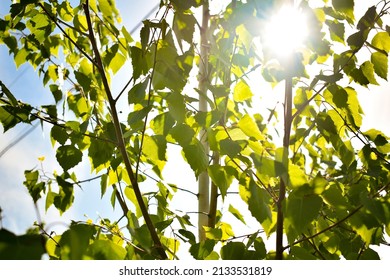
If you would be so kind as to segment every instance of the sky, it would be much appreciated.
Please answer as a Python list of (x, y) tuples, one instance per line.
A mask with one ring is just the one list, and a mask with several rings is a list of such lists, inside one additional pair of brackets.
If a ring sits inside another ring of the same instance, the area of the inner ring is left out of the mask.
[[(0, 159), (0, 206), (2, 210), (2, 226), (21, 235), (37, 218), (33, 203), (23, 183), (24, 179), (24, 170), (43, 167), (45, 171), (61, 170), (55, 159), (55, 152), (50, 141), (50, 127), (45, 125), (36, 129), (27, 137), (6, 153)], [(57, 211), (52, 207), (45, 214), (43, 202), (39, 204), (39, 211), (48, 225), (53, 229), (59, 231), (65, 229), (70, 219), (75, 220), (85, 220), (89, 218), (97, 222), (100, 217), (112, 217), (116, 219), (120, 217), (119, 207), (113, 211), (109, 200), (111, 195), (107, 195), (100, 199), (100, 180), (82, 185), (83, 189), (75, 188), (75, 201), (73, 207), (60, 218)], [(0, 80), (7, 85), (17, 98), (33, 105), (38, 105), (46, 102), (52, 97), (48, 89), (44, 88), (36, 73), (28, 63), (17, 69), (5, 46), (0, 45)], [(368, 128), (376, 128), (390, 136), (389, 116), (390, 100), (390, 83), (380, 79), (381, 87), (373, 86), (367, 89), (362, 87), (357, 87), (365, 115), (363, 127)], [(140, 1), (136, 0), (118, 0), (117, 5), (122, 17), (123, 23), (130, 31), (159, 3), (159, 0)], [(188, 165), (180, 164), (180, 172), (177, 172), (177, 163), (168, 160), (164, 173), (166, 181), (181, 186), (191, 184), (190, 189), (196, 190), (196, 180)], [(4, 134), (0, 133), (0, 151), (29, 128), (28, 125), (20, 125)], [(191, 209), (196, 212), (196, 202), (190, 194), (183, 194), (179, 200), (174, 200), (172, 206), (179, 210)], [(75, 170), (79, 180), (91, 178), (89, 164), (80, 164)], [(375, 0), (368, 1), (355, 1), (359, 5), (356, 18), (360, 17), (371, 4), (378, 2)], [(234, 203), (245, 216), (249, 215), (244, 204), (240, 202), (226, 200), (225, 206)], [(0, 16), (7, 15), (10, 1), (0, 1)], [(172, 157), (181, 157), (179, 149), (171, 148)], [(283, 90), (283, 85), (274, 89), (268, 88), (266, 90), (275, 90), (280, 97)], [(384, 258), (390, 259), (390, 249), (380, 255)], [(242, 233), (248, 233), (248, 227), (241, 227)], [(41, 163), (38, 158), (44, 156), (45, 160)], [(218, 6), (217, 1), (213, 0), (214, 5)], [(185, 200), (185, 208), (182, 206)], [(226, 212), (228, 208), (221, 210)], [(85, 157), (85, 162), (89, 161)]]

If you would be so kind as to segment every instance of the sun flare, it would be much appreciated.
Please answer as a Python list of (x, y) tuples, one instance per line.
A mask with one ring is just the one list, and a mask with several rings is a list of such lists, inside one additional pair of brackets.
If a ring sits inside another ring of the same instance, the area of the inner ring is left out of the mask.
[(289, 54), (302, 46), (303, 42), (306, 37), (308, 32), (308, 28), (306, 18), (304, 13), (298, 9), (294, 7), (290, 6), (283, 6), (278, 12), (271, 16), (270, 20), (266, 26), (265, 45), (273, 52), (278, 55), (284, 56)]

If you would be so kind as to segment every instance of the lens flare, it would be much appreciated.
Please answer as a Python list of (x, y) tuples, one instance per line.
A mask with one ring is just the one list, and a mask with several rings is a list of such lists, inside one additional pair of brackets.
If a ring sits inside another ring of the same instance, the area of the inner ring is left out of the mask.
[(264, 42), (267, 48), (271, 50), (275, 54), (279, 56), (287, 56), (301, 47), (308, 33), (307, 21), (303, 12), (296, 8), (291, 6), (283, 6), (279, 11), (270, 18), (270, 20), (266, 26)]

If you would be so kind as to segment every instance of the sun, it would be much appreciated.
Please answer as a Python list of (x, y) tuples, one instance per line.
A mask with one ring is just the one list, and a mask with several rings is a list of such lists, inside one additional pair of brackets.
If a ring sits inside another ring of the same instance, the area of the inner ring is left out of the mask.
[(298, 8), (286, 5), (280, 8), (270, 19), (266, 25), (264, 41), (266, 47), (278, 56), (289, 56), (293, 52), (303, 46), (303, 43), (308, 33), (308, 28), (305, 14)]

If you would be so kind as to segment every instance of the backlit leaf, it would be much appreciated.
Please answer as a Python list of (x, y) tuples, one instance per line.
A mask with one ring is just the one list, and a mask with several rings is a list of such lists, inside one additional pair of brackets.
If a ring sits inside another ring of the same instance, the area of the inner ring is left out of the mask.
[(240, 80), (236, 85), (233, 92), (233, 97), (234, 101), (238, 102), (242, 102), (250, 99), (253, 95), (253, 94), (249, 86), (244, 82)]
[(239, 120), (238, 125), (241, 130), (249, 137), (253, 137), (256, 140), (264, 140), (264, 137), (260, 131), (255, 121), (247, 114)]
[(127, 252), (126, 251), (123, 247), (117, 244), (116, 244), (110, 240), (97, 240), (92, 243), (92, 244), (88, 246), (86, 253), (90, 256), (95, 260), (123, 260), (125, 257)]
[(372, 45), (377, 48), (386, 52), (389, 52), (390, 50), (390, 35), (386, 32), (379, 32), (373, 37), (372, 41)]
[(322, 200), (319, 196), (315, 195), (310, 195), (301, 197), (299, 196), (294, 196), (292, 195), (287, 198), (285, 213), (285, 217), (288, 221), (288, 222), (298, 233), (305, 232), (306, 228), (318, 215), (322, 205)]
[(200, 141), (195, 138), (191, 144), (184, 147), (183, 146), (183, 151), (182, 153), (184, 157), (189, 164), (191, 168), (195, 173), (196, 176), (199, 176), (199, 174), (207, 169), (208, 163), (208, 158), (207, 156), (204, 148)]
[(387, 80), (388, 72), (388, 57), (384, 54), (380, 52), (373, 52), (371, 56), (371, 61), (373, 65), (375, 73), (380, 77), (386, 80)]

